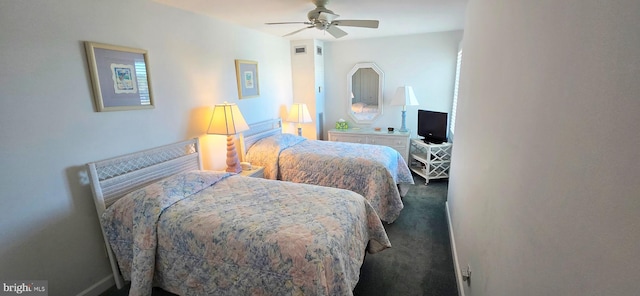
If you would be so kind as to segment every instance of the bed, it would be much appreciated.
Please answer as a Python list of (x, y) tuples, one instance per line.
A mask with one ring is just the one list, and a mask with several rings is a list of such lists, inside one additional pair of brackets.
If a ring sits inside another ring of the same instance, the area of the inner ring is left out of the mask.
[(117, 287), (122, 288), (126, 280), (131, 282), (130, 295), (150, 295), (154, 286), (179, 295), (350, 295), (357, 282), (365, 253), (376, 253), (392, 246), (373, 207), (362, 196), (346, 190), (241, 176), (225, 172), (203, 171), (199, 154), (198, 138), (190, 140), (87, 164), (96, 208)]
[(402, 198), (408, 190), (408, 184), (414, 183), (410, 170), (400, 153), (389, 147), (376, 145), (310, 140), (298, 136), (282, 133), (280, 118), (252, 124), (241, 140), (242, 160), (256, 165), (265, 167), (264, 174), (266, 178), (270, 179), (325, 186), (351, 190), (364, 196), (372, 205), (382, 220), (388, 223), (394, 222), (403, 208)]

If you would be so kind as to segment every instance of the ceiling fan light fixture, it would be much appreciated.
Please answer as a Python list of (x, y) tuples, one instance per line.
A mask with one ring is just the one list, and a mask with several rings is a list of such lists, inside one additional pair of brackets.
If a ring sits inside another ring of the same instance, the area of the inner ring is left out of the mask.
[(339, 16), (332, 11), (323, 7), (317, 7), (317, 8), (308, 12), (307, 17), (310, 21), (317, 20), (327, 20), (329, 16), (334, 16), (334, 18)]
[[(309, 26), (285, 35), (283, 37), (292, 35), (309, 28), (313, 28), (314, 27), (319, 30), (326, 31), (334, 37), (339, 38), (346, 36), (346, 32), (338, 28), (337, 26), (346, 26), (368, 28), (377, 28), (379, 21), (375, 20), (335, 20), (340, 16), (325, 7), (328, 0), (311, 0), (317, 7), (307, 13), (308, 22), (296, 22), (299, 23), (309, 25)], [(286, 22), (284, 23), (267, 23), (268, 25), (281, 24), (286, 24), (297, 23), (295, 22)]]

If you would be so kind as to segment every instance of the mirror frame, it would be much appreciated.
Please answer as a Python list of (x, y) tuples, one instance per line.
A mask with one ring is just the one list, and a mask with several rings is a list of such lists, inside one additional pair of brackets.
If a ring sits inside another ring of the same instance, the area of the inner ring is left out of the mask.
[[(371, 124), (383, 114), (383, 98), (384, 78), (384, 74), (380, 68), (376, 64), (371, 62), (365, 63), (358, 63), (351, 69), (347, 75), (347, 85), (348, 85), (346, 97), (348, 98), (346, 106), (347, 106), (347, 112), (352, 119), (357, 123), (362, 124)], [(355, 116), (351, 110), (352, 106), (352, 100), (351, 96), (352, 90), (352, 85), (353, 81), (352, 77), (358, 70), (365, 68), (370, 68), (378, 74), (378, 110), (377, 115), (370, 119), (360, 119)]]

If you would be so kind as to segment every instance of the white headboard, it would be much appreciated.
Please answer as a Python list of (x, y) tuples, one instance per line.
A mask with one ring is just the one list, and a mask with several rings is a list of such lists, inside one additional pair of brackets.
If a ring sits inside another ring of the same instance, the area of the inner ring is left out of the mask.
[(250, 147), (255, 143), (261, 139), (274, 135), (282, 133), (282, 120), (278, 118), (250, 124), (249, 125), (250, 129), (242, 133), (240, 138), (241, 156), (241, 161), (245, 161), (247, 152)]
[[(94, 201), (99, 219), (106, 209), (119, 199), (128, 193), (151, 183), (178, 173), (203, 169), (199, 153), (200, 149), (198, 138), (141, 151), (87, 164)], [(124, 286), (124, 281), (121, 275), (114, 255), (110, 247), (101, 223), (102, 230), (114, 277), (118, 290)]]

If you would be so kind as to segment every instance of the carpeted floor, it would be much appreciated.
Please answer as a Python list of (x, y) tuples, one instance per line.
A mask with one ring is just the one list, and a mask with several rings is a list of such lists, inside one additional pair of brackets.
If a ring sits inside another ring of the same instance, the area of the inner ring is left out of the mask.
[[(405, 206), (399, 218), (393, 224), (384, 224), (393, 247), (377, 254), (367, 254), (362, 268), (359, 282), (354, 290), (354, 296), (399, 295), (406, 296), (419, 295), (458, 296), (447, 223), (445, 206), (448, 184), (447, 180), (432, 180), (428, 186), (424, 186), (424, 178), (414, 177), (416, 185), (413, 185), (403, 200)], [(100, 296), (119, 296), (128, 294), (128, 288), (120, 290), (113, 287)], [(153, 296), (165, 296), (173, 294), (154, 288)]]
[(432, 180), (428, 186), (424, 186), (424, 179), (414, 176), (415, 184), (403, 199), (404, 208), (395, 223), (384, 225), (393, 247), (378, 254), (367, 254), (361, 270), (360, 280), (354, 291), (354, 295), (359, 296), (392, 295), (401, 295), (406, 296), (419, 295), (458, 296), (450, 243), (445, 206), (448, 186), (447, 180)]

